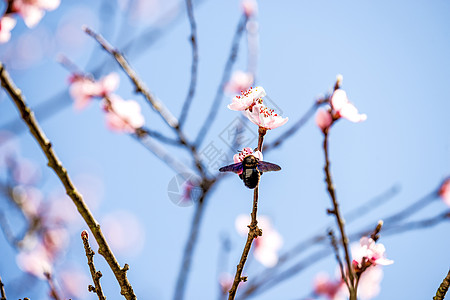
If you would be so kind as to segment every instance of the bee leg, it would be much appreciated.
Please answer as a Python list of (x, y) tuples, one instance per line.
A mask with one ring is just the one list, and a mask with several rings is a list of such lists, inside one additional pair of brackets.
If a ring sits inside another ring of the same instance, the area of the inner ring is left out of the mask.
[(239, 177), (242, 181), (243, 179), (243, 173), (241, 173), (240, 175), (239, 173)]

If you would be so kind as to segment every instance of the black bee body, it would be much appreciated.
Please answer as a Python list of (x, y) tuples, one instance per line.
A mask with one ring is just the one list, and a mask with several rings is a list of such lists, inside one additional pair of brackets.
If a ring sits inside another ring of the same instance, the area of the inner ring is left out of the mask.
[(242, 162), (242, 173), (238, 175), (243, 181), (246, 187), (253, 189), (258, 185), (260, 178), (261, 172), (257, 169), (258, 161), (253, 155), (247, 155)]
[(219, 169), (220, 172), (226, 172), (230, 171), (239, 174), (239, 176), (243, 181), (246, 187), (253, 189), (257, 187), (259, 183), (260, 177), (263, 172), (272, 171), (277, 171), (281, 170), (281, 167), (275, 164), (262, 161), (259, 161), (254, 155), (249, 155), (245, 157), (242, 162), (241, 162), (226, 166)]

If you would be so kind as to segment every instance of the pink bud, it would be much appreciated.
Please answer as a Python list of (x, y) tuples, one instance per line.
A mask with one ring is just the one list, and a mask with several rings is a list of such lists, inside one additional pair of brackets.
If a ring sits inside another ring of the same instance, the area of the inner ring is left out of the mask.
[(88, 232), (85, 230), (83, 230), (81, 234), (81, 237), (82, 239), (87, 241), (88, 239)]
[(332, 123), (332, 117), (329, 111), (321, 109), (317, 112), (316, 119), (316, 123), (319, 128), (323, 131), (324, 131), (329, 128)]

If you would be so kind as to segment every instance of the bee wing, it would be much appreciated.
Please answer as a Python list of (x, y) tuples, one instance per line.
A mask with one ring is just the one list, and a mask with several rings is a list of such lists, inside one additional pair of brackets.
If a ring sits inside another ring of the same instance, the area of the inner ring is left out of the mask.
[(240, 163), (237, 163), (222, 167), (218, 170), (221, 172), (228, 172), (241, 173), (243, 169), (243, 167), (242, 162), (238, 162)]
[(261, 161), (259, 161), (257, 167), (260, 172), (277, 171), (281, 170), (281, 168), (279, 165), (267, 162)]

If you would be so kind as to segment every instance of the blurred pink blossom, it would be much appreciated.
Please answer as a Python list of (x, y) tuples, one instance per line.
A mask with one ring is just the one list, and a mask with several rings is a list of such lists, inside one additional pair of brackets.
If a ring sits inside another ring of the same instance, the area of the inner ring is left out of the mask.
[(383, 271), (380, 266), (376, 266), (368, 269), (362, 273), (358, 285), (358, 298), (362, 300), (367, 300), (371, 299), (375, 297), (379, 294), (380, 290), (380, 284), (383, 277)]
[(445, 180), (444, 181), (441, 186), (438, 193), (439, 195), (445, 203), (449, 206), (450, 206), (450, 177)]
[(30, 28), (36, 26), (45, 14), (44, 10), (50, 11), (55, 9), (60, 5), (60, 0), (14, 0), (13, 5), (13, 11), (18, 13), (23, 18), (26, 25)]
[[(265, 216), (258, 216), (258, 227), (263, 231), (263, 235), (258, 237), (254, 242), (254, 248), (253, 253), (256, 260), (266, 267), (273, 267), (278, 261), (278, 252), (283, 244), (283, 240), (280, 234), (273, 228), (272, 223), (269, 217)], [(239, 215), (235, 222), (236, 231), (243, 236), (246, 236), (248, 232), (248, 224), (250, 224), (251, 220), (250, 216), (246, 215)]]
[(319, 296), (323, 296), (331, 300), (340, 300), (343, 298), (342, 295), (343, 288), (348, 289), (344, 283), (341, 278), (337, 279), (331, 279), (327, 273), (321, 272), (316, 275), (313, 284), (313, 290), (315, 294)]
[(136, 101), (132, 100), (128, 100), (126, 101), (116, 95), (110, 95), (111, 106), (106, 107), (106, 123), (108, 128), (114, 131), (121, 132), (133, 133), (136, 129), (142, 127), (145, 122), (143, 115), (141, 113), (141, 109), (139, 105)]
[(14, 177), (15, 182), (19, 184), (30, 185), (37, 183), (41, 177), (41, 171), (39, 167), (36, 163), (28, 159), (20, 158), (16, 162), (12, 171), (13, 179)]
[(247, 118), (252, 122), (260, 127), (268, 130), (276, 128), (285, 124), (288, 120), (288, 117), (284, 118), (279, 115), (275, 113), (273, 109), (270, 109), (265, 106), (261, 104), (255, 104), (251, 112), (250, 110), (245, 111)]
[(233, 73), (230, 80), (225, 86), (225, 90), (230, 93), (241, 93), (241, 91), (245, 91), (249, 89), (253, 83), (254, 79), (252, 74), (248, 73), (238, 70)]
[(365, 237), (360, 238), (360, 246), (353, 247), (352, 250), (353, 264), (355, 268), (359, 269), (363, 269), (367, 264), (372, 265), (388, 265), (393, 264), (394, 261), (389, 259), (385, 258), (385, 248), (383, 244), (379, 243), (375, 243), (375, 241), (371, 238)]
[(257, 13), (258, 7), (257, 1), (255, 0), (243, 0), (241, 4), (242, 6), (243, 12), (249, 17)]
[(232, 99), (232, 103), (227, 106), (230, 110), (241, 111), (248, 110), (252, 110), (252, 107), (258, 103), (261, 104), (263, 100), (262, 99), (266, 94), (265, 90), (261, 87), (258, 87), (254, 88), (250, 87), (250, 89), (241, 91), (241, 95), (237, 96), (236, 96)]
[(316, 116), (316, 123), (319, 128), (323, 131), (329, 128), (333, 120), (332, 121), (332, 117), (329, 111), (323, 109), (319, 109)]
[(145, 240), (145, 230), (142, 224), (134, 214), (126, 211), (117, 211), (107, 215), (101, 222), (103, 231), (111, 247), (120, 254), (135, 255), (139, 254), (143, 247)]
[(63, 251), (68, 248), (70, 237), (68, 231), (63, 227), (53, 227), (48, 228), (47, 227), (43, 235), (43, 244), (50, 258), (54, 259)]
[(26, 218), (29, 220), (32, 220), (37, 217), (40, 213), (42, 200), (43, 200), (43, 196), (42, 192), (38, 189), (34, 187), (28, 186), (18, 185), (13, 188), (12, 194), (14, 199), (19, 205)]
[(361, 122), (367, 120), (367, 115), (363, 114), (359, 114), (357, 108), (348, 100), (347, 95), (345, 91), (341, 89), (336, 89), (331, 98), (331, 104), (333, 108), (339, 116), (344, 118), (352, 122)]
[(21, 270), (28, 273), (41, 279), (45, 279), (45, 273), (51, 273), (52, 269), (52, 261), (48, 254), (46, 250), (42, 245), (38, 244), (32, 251), (27, 252), (23, 251), (19, 253), (16, 257), (16, 261), (18, 265)]
[(93, 97), (98, 97), (102, 98), (110, 94), (118, 88), (119, 82), (119, 76), (117, 73), (113, 72), (102, 78), (98, 81), (95, 81), (90, 78), (76, 74), (71, 75), (69, 79), (71, 83), (70, 89), (70, 93), (75, 102), (75, 107), (78, 111), (84, 108), (89, 104)]
[(261, 152), (257, 150), (258, 151), (253, 152), (252, 148), (248, 147), (245, 147), (238, 153), (233, 156), (233, 159), (235, 163), (242, 162), (245, 157), (249, 155), (253, 155), (255, 157), (259, 160), (263, 160), (263, 156)]
[(11, 31), (15, 26), (17, 21), (11, 16), (10, 15), (6, 15), (1, 18), (0, 19), (0, 43), (5, 43), (9, 41), (11, 37)]
[(59, 271), (57, 275), (60, 280), (61, 285), (62, 289), (61, 289), (64, 295), (64, 299), (74, 299), (72, 298), (81, 299), (89, 299), (88, 289), (79, 287), (87, 287), (90, 283), (90, 278), (84, 273), (76, 267), (68, 267), (70, 268), (65, 267), (62, 271)]

